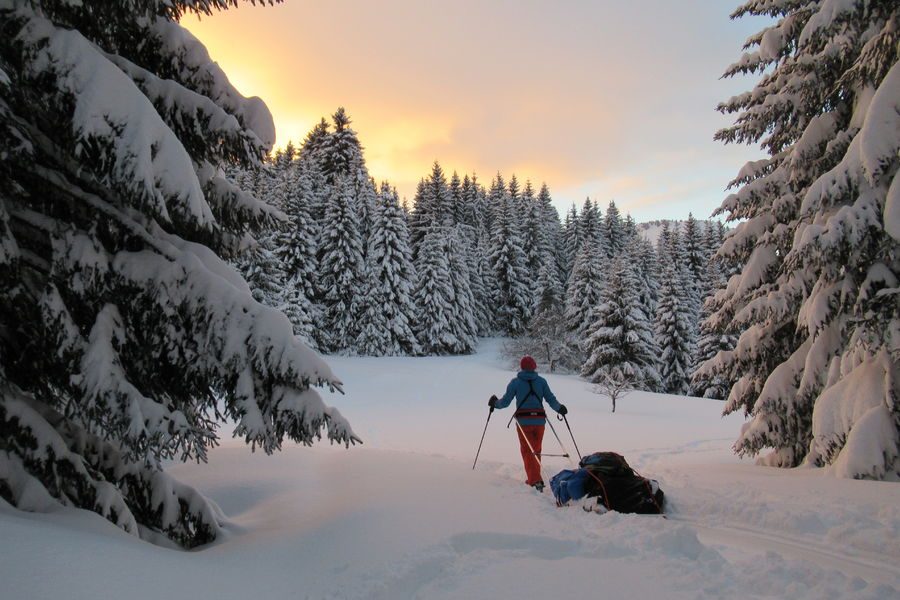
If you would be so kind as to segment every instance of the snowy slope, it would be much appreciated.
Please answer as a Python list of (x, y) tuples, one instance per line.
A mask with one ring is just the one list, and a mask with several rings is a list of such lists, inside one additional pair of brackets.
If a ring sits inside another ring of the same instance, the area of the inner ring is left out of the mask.
[[(33, 515), (0, 506), (0, 596), (5, 600), (52, 598), (484, 598), (898, 598), (900, 591), (900, 484), (839, 480), (811, 471), (790, 472), (754, 466), (729, 452), (741, 418), (721, 418), (719, 401), (636, 393), (622, 400), (613, 416), (605, 399), (591, 393), (589, 385), (571, 376), (548, 376), (551, 386), (570, 410), (570, 422), (581, 450), (619, 449), (639, 471), (659, 479), (671, 502), (670, 518), (586, 513), (576, 506), (556, 509), (549, 494), (540, 495), (524, 486), (514, 432), (505, 428), (510, 410), (493, 413), (477, 470), (470, 467), (487, 414), (486, 398), (502, 390), (512, 373), (497, 359), (497, 342), (488, 341), (475, 356), (446, 358), (329, 358), (329, 365), (345, 381), (346, 397), (333, 399), (367, 443), (356, 449), (290, 447), (272, 457), (253, 453), (233, 440), (212, 452), (209, 465), (173, 465), (172, 473), (206, 493), (229, 515), (228, 535), (209, 548), (188, 553), (152, 546), (124, 534), (93, 514), (64, 508), (50, 515)], [(568, 465), (564, 458), (547, 459), (552, 473)], [(554, 452), (557, 444), (548, 429), (544, 450)], [(564, 427), (554, 422), (567, 448), (572, 449)]]

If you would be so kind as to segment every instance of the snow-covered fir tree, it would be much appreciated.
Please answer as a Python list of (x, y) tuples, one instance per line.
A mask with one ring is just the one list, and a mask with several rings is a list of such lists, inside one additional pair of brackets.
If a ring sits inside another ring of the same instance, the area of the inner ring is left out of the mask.
[(423, 239), (435, 226), (444, 227), (454, 224), (453, 216), (455, 212), (450, 190), (445, 174), (439, 163), (434, 161), (430, 175), (419, 183), (414, 201), (414, 210), (411, 217), (409, 226), (414, 260), (418, 258), (418, 251)]
[(548, 185), (543, 183), (537, 195), (537, 201), (540, 205), (543, 225), (542, 241), (544, 255), (553, 258), (555, 275), (560, 284), (565, 281), (566, 263), (562, 223), (558, 212), (552, 204), (552, 197)]
[(720, 352), (729, 352), (734, 349), (737, 338), (732, 332), (725, 330), (723, 322), (717, 324), (720, 329), (714, 328), (710, 316), (715, 304), (714, 293), (725, 287), (726, 281), (720, 260), (714, 259), (708, 262), (704, 277), (706, 301), (701, 312), (701, 322), (697, 344), (695, 369), (691, 381), (692, 395), (723, 400), (726, 398), (734, 382), (725, 378), (722, 371), (705, 373), (698, 367), (713, 359)]
[(339, 107), (332, 116), (334, 130), (323, 139), (319, 151), (319, 164), (329, 186), (335, 186), (338, 178), (344, 178), (343, 184), (347, 189), (357, 213), (358, 228), (364, 244), (363, 251), (365, 252), (376, 195), (375, 185), (368, 171), (363, 154), (363, 149), (356, 132), (350, 126), (351, 120), (344, 107)]
[(662, 391), (672, 394), (683, 395), (689, 391), (689, 383), (693, 360), (694, 341), (692, 335), (691, 321), (693, 314), (683, 282), (675, 265), (670, 263), (663, 269), (655, 322), (656, 342), (660, 350), (659, 363)]
[(475, 347), (478, 329), (475, 319), (474, 297), (471, 288), (471, 277), (469, 271), (471, 246), (464, 236), (467, 229), (457, 225), (443, 228), (443, 251), (447, 258), (453, 300), (450, 324), (450, 330), (456, 341), (452, 349), (455, 354), (464, 354), (471, 353)]
[(713, 328), (728, 327), (743, 331), (734, 351), (721, 353), (700, 371), (736, 379), (726, 403), (725, 412), (743, 411), (751, 416), (735, 445), (741, 454), (754, 454), (771, 447), (765, 464), (788, 467), (801, 464), (828, 465), (839, 476), (882, 478), (900, 473), (900, 374), (898, 370), (900, 250), (899, 137), (900, 79), (898, 32), (900, 4), (878, 1), (803, 3), (754, 0), (737, 8), (734, 17), (765, 15), (774, 21), (748, 40), (745, 53), (725, 75), (761, 74), (754, 91), (736, 96), (719, 107), (722, 112), (736, 115), (735, 124), (716, 134), (725, 143), (760, 143), (770, 156), (743, 166), (732, 184), (738, 189), (725, 200), (718, 211), (740, 221), (726, 240), (720, 255), (742, 268), (715, 298), (715, 312), (708, 321)]
[(234, 420), (237, 435), (271, 453), (287, 439), (310, 444), (326, 429), (328, 438), (345, 444), (356, 439), (346, 420), (324, 403), (313, 386), (339, 386), (326, 364), (293, 336), (286, 316), (253, 300), (245, 281), (217, 255), (232, 255), (247, 233), (266, 233), (284, 215), (241, 190), (224, 175), (225, 166), (257, 167), (275, 139), (272, 118), (260, 99), (240, 96), (198, 40), (178, 23), (187, 12), (209, 13), (227, 2), (135, 2), (111, 11), (109, 3), (49, 1), (0, 4), (0, 277), (0, 498), (25, 510), (42, 510), (54, 502), (97, 512), (130, 534), (153, 539), (163, 535), (187, 547), (207, 543), (221, 532), (222, 512), (193, 489), (170, 478), (161, 467), (170, 459), (203, 459), (217, 439), (218, 418)]
[(650, 241), (638, 235), (632, 238), (630, 253), (636, 262), (639, 276), (642, 281), (642, 288), (646, 290), (647, 296), (646, 306), (648, 314), (655, 315), (657, 302), (659, 297), (660, 266), (656, 250)]
[(282, 303), (282, 289), (286, 276), (281, 262), (273, 249), (274, 243), (273, 235), (264, 235), (258, 241), (248, 237), (248, 246), (242, 250), (235, 263), (243, 278), (251, 289), (254, 300), (271, 307), (279, 307)]
[(604, 285), (604, 275), (601, 265), (601, 254), (596, 245), (590, 238), (582, 244), (576, 258), (575, 263), (567, 286), (565, 302), (565, 316), (568, 328), (575, 338), (579, 339), (588, 329), (593, 321), (593, 312), (599, 302)]
[(364, 281), (362, 282), (358, 313), (359, 317), (359, 332), (353, 345), (354, 352), (363, 356), (382, 356), (391, 355), (388, 333), (389, 329), (389, 321), (385, 312), (385, 299), (373, 265), (367, 263), (363, 275)]
[(421, 352), (414, 334), (416, 309), (413, 299), (416, 280), (416, 273), (412, 262), (407, 225), (395, 191), (386, 181), (381, 187), (373, 219), (366, 269), (369, 283), (368, 290), (372, 297), (365, 300), (364, 312), (375, 310), (380, 313), (372, 318), (362, 317), (364, 338), (359, 342), (360, 353), (374, 355), (413, 355)]
[[(288, 304), (298, 303), (303, 304), (293, 314), (304, 321), (318, 322), (320, 318), (315, 302), (319, 296), (318, 281), (318, 252), (319, 224), (313, 219), (312, 206), (321, 203), (319, 197), (323, 190), (321, 174), (315, 163), (298, 161), (278, 174), (283, 183), (276, 199), (280, 198), (280, 207), (289, 219), (276, 234), (273, 241), (275, 253), (281, 263), (284, 275), (282, 282), (283, 287), (296, 287), (300, 289), (290, 292), (292, 300)], [(294, 330), (309, 330), (298, 322)]]
[(353, 351), (360, 326), (360, 313), (366, 281), (363, 254), (363, 242), (359, 228), (358, 213), (354, 205), (352, 184), (344, 175), (336, 178), (326, 207), (319, 246), (319, 287), (322, 306), (322, 347), (331, 352), (344, 352)]
[[(522, 235), (523, 246), (525, 254), (525, 264), (529, 273), (537, 274), (542, 265), (550, 261), (555, 264), (551, 249), (546, 239), (545, 212), (542, 206), (534, 197), (530, 182), (527, 182), (524, 195), (526, 210), (524, 214), (524, 225)], [(537, 297), (532, 300), (537, 303)]]
[(449, 196), (448, 209), (449, 219), (451, 223), (456, 224), (463, 222), (463, 210), (462, 205), (463, 201), (462, 188), (462, 182), (457, 172), (453, 171), (448, 186), (448, 198)]
[(579, 248), (589, 240), (596, 248), (600, 254), (604, 258), (608, 256), (608, 245), (604, 231), (603, 216), (599, 208), (590, 198), (586, 198), (579, 218), (578, 231)]
[(636, 389), (655, 390), (659, 387), (659, 375), (657, 369), (657, 354), (650, 317), (646, 312), (638, 296), (640, 285), (633, 262), (629, 257), (623, 256), (613, 260), (609, 265), (609, 274), (587, 329), (583, 350), (587, 358), (582, 367), (582, 375), (591, 381), (599, 382), (606, 376), (623, 377), (633, 384)]
[(499, 173), (491, 187), (490, 198), (494, 215), (489, 258), (492, 278), (490, 290), (496, 328), (505, 335), (517, 335), (522, 333), (526, 328), (531, 315), (532, 305), (529, 286), (532, 277), (526, 268), (521, 235), (513, 211), (514, 202), (507, 192)]
[(521, 354), (531, 354), (547, 365), (551, 373), (561, 367), (567, 369), (577, 368), (576, 362), (578, 354), (575, 342), (567, 327), (564, 308), (564, 294), (555, 271), (555, 266), (548, 263), (540, 267), (537, 283), (538, 297), (534, 313), (525, 338)]
[(705, 274), (705, 270), (709, 257), (709, 253), (705, 248), (706, 241), (698, 223), (691, 212), (683, 225), (682, 241), (683, 243), (685, 265), (693, 282), (702, 282)]
[(580, 247), (579, 220), (576, 205), (573, 203), (566, 215), (563, 227), (563, 240), (562, 244), (564, 261), (563, 270), (563, 279), (567, 281), (571, 275), (577, 254)]
[(517, 176), (513, 173), (506, 188), (507, 196), (511, 204), (514, 214), (521, 215), (525, 214), (525, 209), (523, 196), (522, 196)]
[(610, 201), (603, 223), (602, 231), (606, 242), (606, 247), (607, 257), (612, 258), (618, 256), (624, 251), (626, 242), (626, 235), (620, 213), (614, 201)]
[(455, 353), (461, 342), (454, 334), (454, 297), (448, 257), (446, 253), (445, 230), (435, 226), (423, 238), (417, 262), (418, 279), (415, 294), (415, 303), (419, 311), (416, 323), (416, 336), (425, 355), (442, 355)]
[(287, 276), (279, 295), (280, 304), (275, 307), (287, 316), (292, 326), (294, 335), (299, 337), (305, 344), (314, 349), (319, 349), (319, 332), (318, 327), (321, 317), (319, 307), (303, 292), (304, 282)]
[[(332, 116), (334, 130), (322, 139), (318, 150), (323, 171), (329, 183), (333, 185), (339, 177), (343, 176), (350, 181), (344, 181), (352, 186), (356, 184), (355, 173), (351, 176), (347, 177), (361, 161), (362, 148), (356, 133), (350, 126), (351, 121), (344, 107), (339, 107)], [(317, 134), (315, 129), (309, 136), (313, 136)]]
[(309, 186), (313, 192), (307, 200), (313, 221), (320, 224), (324, 218), (325, 207), (330, 193), (330, 189), (323, 168), (322, 154), (329, 135), (329, 124), (323, 117), (318, 124), (309, 132), (300, 148), (297, 168), (310, 179)]
[(486, 336), (492, 331), (493, 323), (493, 317), (492, 302), (490, 293), (491, 287), (491, 270), (488, 258), (489, 252), (488, 242), (485, 236), (480, 236), (475, 233), (472, 228), (466, 225), (462, 225), (463, 230), (461, 234), (464, 239), (468, 241), (470, 248), (468, 253), (470, 281), (470, 287), (473, 299), (473, 315), (478, 336)]

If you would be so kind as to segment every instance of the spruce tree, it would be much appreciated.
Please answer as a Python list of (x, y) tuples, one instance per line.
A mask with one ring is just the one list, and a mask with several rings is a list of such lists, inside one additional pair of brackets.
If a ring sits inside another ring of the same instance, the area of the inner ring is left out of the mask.
[(672, 236), (673, 234), (670, 222), (665, 220), (661, 222), (659, 235), (656, 242), (656, 251), (661, 264), (668, 264), (676, 258), (672, 255)]
[[(536, 277), (542, 264), (553, 260), (552, 254), (545, 239), (544, 219), (545, 215), (543, 208), (532, 195), (526, 193), (525, 197), (527, 201), (522, 238), (525, 257), (526, 268), (532, 279)], [(530, 182), (526, 190), (530, 189)], [(532, 300), (536, 303), (537, 297)]]
[(435, 211), (430, 200), (430, 196), (426, 196), (426, 184), (424, 178), (418, 182), (415, 195), (413, 201), (413, 208), (409, 217), (409, 222), (410, 242), (413, 259), (417, 261), (419, 249), (425, 236), (430, 230), (435, 220)]
[(336, 178), (326, 207), (319, 247), (320, 281), (319, 287), (323, 313), (322, 320), (323, 324), (322, 347), (330, 352), (353, 352), (359, 331), (362, 294), (366, 281), (364, 268), (363, 247), (358, 218), (352, 195), (352, 183), (347, 181), (346, 176)]
[(703, 397), (724, 400), (734, 382), (726, 379), (721, 371), (706, 373), (697, 367), (715, 358), (719, 352), (732, 352), (737, 341), (735, 335), (724, 329), (724, 324), (718, 323), (718, 329), (714, 328), (710, 318), (712, 310), (715, 305), (715, 300), (713, 296), (716, 291), (725, 287), (726, 283), (720, 260), (713, 259), (708, 262), (704, 279), (706, 287), (706, 299), (701, 314), (701, 323), (697, 345), (696, 364), (691, 383), (693, 395)]
[[(322, 169), (329, 184), (334, 185), (339, 177), (348, 175), (359, 164), (362, 153), (362, 148), (356, 133), (350, 126), (351, 121), (344, 108), (340, 106), (332, 116), (334, 129), (321, 143), (320, 149)], [(356, 183), (351, 176), (349, 183), (354, 184)]]
[(868, 0), (840, 3), (773, 3), (756, 0), (742, 4), (733, 17), (764, 15), (775, 22), (748, 40), (745, 55), (726, 71), (726, 76), (760, 73), (760, 80), (751, 93), (738, 95), (720, 106), (721, 112), (736, 115), (735, 124), (716, 134), (724, 143), (760, 143), (770, 156), (745, 166), (732, 184), (738, 189), (724, 201), (718, 212), (740, 221), (721, 250), (724, 259), (742, 267), (717, 300), (710, 324), (743, 331), (735, 350), (709, 362), (702, 370), (737, 379), (726, 404), (726, 412), (743, 411), (752, 417), (735, 444), (741, 454), (754, 454), (771, 447), (765, 464), (788, 467), (803, 463), (830, 466), (840, 476), (884, 478), (900, 473), (900, 379), (897, 375), (900, 308), (895, 289), (900, 278), (900, 227), (897, 216), (897, 128), (900, 97), (897, 32), (900, 9), (897, 3)]
[(491, 200), (496, 203), (494, 207), (494, 228), (491, 233), (491, 242), (489, 259), (492, 277), (491, 286), (491, 296), (495, 317), (495, 323), (499, 331), (505, 335), (518, 335), (524, 331), (531, 316), (532, 304), (529, 287), (530, 277), (526, 267), (522, 240), (513, 212), (513, 201), (504, 191), (502, 179), (499, 174), (491, 191)]
[(453, 284), (451, 280), (449, 261), (445, 251), (444, 229), (434, 227), (423, 238), (417, 263), (418, 279), (414, 298), (418, 313), (416, 324), (416, 335), (424, 355), (438, 355), (453, 354), (460, 343), (453, 331), (454, 307)]
[(311, 204), (318, 201), (319, 190), (318, 169), (314, 164), (300, 162), (284, 176), (285, 182), (280, 207), (289, 219), (274, 237), (274, 252), (282, 264), (285, 281), (290, 280), (300, 287), (303, 295), (309, 301), (314, 301), (318, 296), (318, 263), (317, 259), (319, 231), (319, 225), (314, 221)]
[(692, 313), (687, 295), (675, 265), (668, 264), (663, 271), (656, 316), (656, 342), (660, 350), (659, 370), (661, 378), (662, 391), (672, 394), (683, 395), (688, 393), (691, 369), (693, 362), (693, 345), (691, 321)]
[(454, 171), (448, 185), (448, 208), (449, 220), (451, 224), (455, 225), (463, 222), (463, 198), (462, 183), (456, 171)]
[(583, 350), (587, 358), (582, 367), (582, 375), (593, 382), (599, 382), (608, 376), (627, 379), (636, 389), (655, 390), (659, 384), (659, 376), (656, 365), (657, 357), (650, 316), (645, 312), (638, 297), (639, 281), (632, 262), (625, 257), (619, 257), (610, 263), (609, 275), (587, 329)]
[(520, 215), (524, 214), (524, 198), (519, 187), (517, 176), (513, 173), (506, 188), (509, 201), (514, 212), (514, 214)]
[(579, 247), (589, 240), (595, 245), (596, 249), (600, 252), (600, 256), (605, 257), (608, 255), (608, 245), (603, 230), (603, 216), (596, 204), (592, 202), (590, 198), (586, 198), (579, 219), (578, 229)]
[(563, 230), (558, 211), (552, 204), (552, 199), (549, 188), (546, 183), (543, 183), (537, 197), (537, 201), (540, 205), (542, 218), (542, 251), (545, 256), (552, 257), (554, 263), (555, 277), (561, 282), (565, 280), (566, 260), (563, 244)]
[(471, 234), (471, 227), (468, 234), (464, 231), (463, 236), (470, 242), (470, 250), (468, 254), (469, 262), (470, 286), (472, 293), (474, 306), (473, 307), (477, 335), (486, 336), (493, 331), (493, 301), (491, 295), (491, 270), (488, 258), (489, 254), (489, 243), (485, 238)]
[(363, 150), (356, 132), (350, 126), (351, 120), (343, 107), (339, 107), (332, 117), (334, 129), (322, 142), (319, 161), (322, 172), (329, 186), (334, 187), (338, 178), (344, 178), (343, 184), (352, 199), (352, 205), (357, 213), (358, 228), (363, 242), (363, 249), (365, 253), (376, 196), (375, 185), (368, 172), (363, 154)]
[(416, 280), (416, 274), (411, 255), (408, 230), (395, 190), (386, 182), (382, 184), (373, 220), (373, 227), (367, 259), (368, 291), (372, 295), (365, 300), (364, 313), (375, 311), (381, 314), (363, 316), (364, 338), (358, 343), (361, 353), (374, 355), (414, 355), (421, 352), (414, 334), (416, 309), (413, 299)]
[(47, 497), (61, 504), (95, 511), (132, 535), (153, 539), (163, 535), (187, 547), (208, 543), (220, 533), (223, 517), (216, 505), (166, 474), (162, 466), (169, 460), (204, 460), (222, 421), (234, 421), (236, 435), (270, 453), (287, 440), (310, 444), (323, 434), (343, 444), (356, 440), (347, 422), (318, 396), (314, 386), (340, 386), (325, 363), (293, 336), (286, 316), (253, 300), (246, 283), (219, 256), (232, 257), (248, 233), (263, 238), (284, 215), (237, 187), (224, 174), (224, 168), (258, 169), (275, 138), (271, 116), (260, 99), (241, 96), (195, 37), (178, 23), (188, 12), (208, 14), (227, 3), (181, 1), (129, 3), (124, 7), (88, 0), (73, 2), (47, 0), (0, 5), (0, 282), (0, 498), (24, 510), (45, 510)]
[(308, 133), (299, 151), (299, 156), (297, 163), (299, 171), (309, 179), (306, 189), (306, 201), (309, 207), (310, 215), (315, 223), (320, 223), (324, 218), (325, 207), (331, 192), (323, 168), (323, 152), (329, 137), (328, 124), (323, 117), (320, 122)]
[(470, 247), (464, 236), (464, 229), (459, 226), (443, 228), (443, 247), (447, 260), (453, 301), (450, 322), (450, 330), (456, 341), (451, 350), (456, 354), (464, 354), (471, 353), (475, 346), (478, 330), (475, 318), (474, 298), (471, 288), (471, 278), (469, 270), (470, 259), (469, 255)]
[(266, 235), (257, 241), (250, 239), (251, 244), (241, 252), (235, 263), (237, 267), (250, 289), (254, 300), (262, 304), (275, 308), (282, 304), (281, 292), (283, 284), (286, 278), (282, 264), (273, 250), (273, 236)]
[(457, 210), (459, 222), (472, 228), (476, 235), (481, 235), (484, 229), (484, 216), (478, 201), (478, 186), (473, 178), (466, 174), (463, 178), (460, 188), (460, 198)]
[(566, 215), (563, 231), (564, 242), (562, 244), (564, 251), (564, 259), (563, 280), (568, 280), (572, 272), (577, 254), (580, 247), (579, 220), (577, 209), (574, 202)]
[(371, 262), (367, 262), (359, 301), (359, 332), (353, 346), (356, 353), (362, 356), (381, 356), (392, 355), (389, 337), (389, 322), (385, 309), (386, 302), (375, 267)]
[(293, 278), (288, 277), (284, 283), (279, 295), (280, 304), (276, 307), (287, 316), (292, 326), (294, 335), (298, 337), (308, 346), (314, 349), (319, 349), (319, 337), (320, 312), (318, 308), (303, 291), (304, 283)]
[(682, 237), (685, 257), (685, 264), (693, 282), (700, 282), (704, 279), (705, 269), (709, 258), (708, 253), (705, 248), (705, 241), (699, 226), (692, 213), (689, 213), (687, 219), (683, 225), (683, 233)]
[(708, 261), (713, 258), (721, 246), (723, 240), (718, 239), (718, 230), (717, 223), (713, 221), (706, 221), (702, 231), (702, 247)]
[(643, 286), (649, 295), (648, 309), (648, 314), (655, 314), (656, 310), (656, 304), (659, 298), (660, 262), (656, 251), (651, 242), (640, 235), (633, 239), (632, 246), (632, 253), (637, 263), (639, 274), (643, 282)]
[(582, 245), (578, 253), (567, 288), (565, 306), (565, 315), (568, 328), (575, 338), (580, 341), (583, 335), (588, 329), (593, 321), (593, 312), (599, 302), (603, 286), (603, 273), (601, 267), (600, 254), (595, 243), (588, 238)]
[(612, 258), (621, 255), (625, 248), (626, 243), (624, 225), (619, 211), (614, 201), (610, 201), (606, 214), (602, 229), (606, 242), (607, 257)]
[(537, 283), (538, 295), (534, 314), (526, 335), (527, 353), (532, 354), (548, 365), (549, 371), (554, 372), (559, 366), (570, 367), (575, 360), (574, 341), (567, 328), (564, 307), (564, 294), (555, 272), (555, 267), (549, 264), (545, 264), (540, 267)]

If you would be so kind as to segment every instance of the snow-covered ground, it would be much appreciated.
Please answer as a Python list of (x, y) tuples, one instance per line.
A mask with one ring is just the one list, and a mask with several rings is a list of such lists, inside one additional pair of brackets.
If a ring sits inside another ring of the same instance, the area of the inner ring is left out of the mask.
[[(514, 430), (505, 428), (510, 409), (493, 414), (476, 471), (471, 466), (487, 413), (486, 398), (503, 390), (513, 371), (498, 358), (498, 341), (488, 340), (474, 356), (446, 358), (328, 358), (329, 364), (345, 382), (346, 396), (330, 399), (351, 421), (366, 445), (350, 449), (288, 447), (278, 455), (252, 454), (241, 442), (229, 440), (212, 452), (209, 464), (172, 465), (171, 472), (215, 500), (229, 516), (228, 535), (211, 546), (191, 553), (162, 548), (132, 538), (92, 513), (64, 508), (50, 514), (28, 514), (0, 505), (0, 598), (6, 600), (56, 598), (384, 598), (873, 598), (900, 598), (900, 484), (838, 480), (814, 470), (787, 471), (758, 467), (734, 457), (729, 448), (741, 424), (740, 417), (720, 418), (721, 402), (638, 393), (621, 400), (614, 415), (607, 399), (593, 394), (588, 384), (572, 376), (547, 376), (553, 390), (570, 409), (570, 421), (581, 451), (618, 450), (642, 473), (659, 480), (669, 499), (670, 517), (586, 513), (578, 506), (556, 508), (551, 495), (525, 488)], [(546, 459), (549, 473), (569, 466), (564, 458)], [(572, 448), (565, 426), (553, 421), (568, 450)], [(548, 429), (544, 451), (555, 452), (558, 444)]]

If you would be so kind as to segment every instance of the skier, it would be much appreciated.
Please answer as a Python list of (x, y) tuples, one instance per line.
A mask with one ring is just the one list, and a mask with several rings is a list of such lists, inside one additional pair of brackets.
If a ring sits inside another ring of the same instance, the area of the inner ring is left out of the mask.
[(555, 411), (562, 415), (567, 414), (567, 408), (558, 402), (545, 379), (536, 374), (536, 362), (532, 357), (525, 355), (520, 362), (521, 371), (511, 380), (503, 397), (499, 399), (495, 395), (490, 398), (489, 403), (490, 408), (501, 409), (507, 407), (515, 396), (516, 400), (516, 411), (514, 415), (519, 425), (517, 428), (521, 453), (527, 478), (526, 483), (542, 493), (544, 486), (540, 471), (540, 457), (546, 420), (546, 415), (543, 405), (545, 399)]

